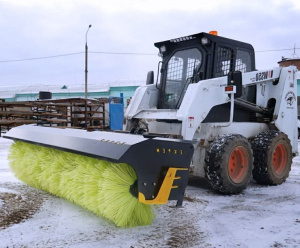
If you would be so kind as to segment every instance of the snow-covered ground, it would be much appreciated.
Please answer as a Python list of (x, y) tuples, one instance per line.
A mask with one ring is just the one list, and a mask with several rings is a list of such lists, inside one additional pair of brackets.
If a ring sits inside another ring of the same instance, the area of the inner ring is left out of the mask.
[(88, 211), (66, 201), (30, 187), (16, 179), (9, 168), (7, 158), (8, 151), (11, 141), (0, 138), (0, 247), (83, 247), (125, 247), (130, 248), (153, 247), (292, 247), (300, 247), (300, 157), (295, 157), (290, 176), (284, 184), (274, 187), (262, 186), (252, 182), (242, 194), (234, 196), (224, 196), (216, 194), (208, 186), (205, 181), (192, 181), (187, 188), (184, 208), (177, 209), (171, 208), (172, 202), (156, 209), (157, 216), (152, 225), (130, 229), (121, 229), (105, 219), (100, 218)]

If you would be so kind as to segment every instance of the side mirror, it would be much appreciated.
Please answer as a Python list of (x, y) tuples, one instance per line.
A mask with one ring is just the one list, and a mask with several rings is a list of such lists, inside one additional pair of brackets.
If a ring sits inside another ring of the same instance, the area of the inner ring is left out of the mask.
[(236, 94), (235, 92), (234, 98), (238, 98), (242, 96), (242, 72), (240, 71), (230, 71), (228, 74), (228, 86), (235, 85), (236, 87)]
[(199, 81), (203, 79), (203, 72), (197, 72), (194, 77), (194, 81), (193, 79), (194, 83), (198, 83)]
[(149, 71), (147, 74), (146, 85), (154, 84), (154, 72), (153, 71)]

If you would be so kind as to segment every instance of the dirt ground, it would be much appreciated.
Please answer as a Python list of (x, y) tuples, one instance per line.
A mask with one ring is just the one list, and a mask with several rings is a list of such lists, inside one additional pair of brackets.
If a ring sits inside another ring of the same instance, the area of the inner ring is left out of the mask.
[(0, 184), (0, 188), (6, 188), (7, 192), (0, 193), (1, 208), (0, 209), (0, 231), (12, 225), (17, 224), (33, 216), (35, 212), (39, 210), (42, 203), (43, 203), (45, 196), (48, 196), (43, 192), (32, 188), (25, 185), (19, 184), (11, 184), (8, 183), (4, 184)]
[[(190, 181), (185, 199), (184, 209), (171, 208), (172, 203), (156, 209), (157, 217), (153, 225), (129, 230), (119, 229), (112, 224), (76, 206), (54, 196), (20, 183), (10, 183), (0, 184), (0, 188), (5, 188), (7, 192), (0, 192), (1, 205), (0, 230), (9, 232), (15, 227), (20, 231), (24, 228), (39, 229), (38, 233), (42, 235), (46, 233), (46, 238), (33, 241), (19, 240), (12, 237), (10, 245), (1, 247), (82, 247), (99, 244), (99, 247), (128, 247), (132, 248), (153, 247), (249, 247), (237, 233), (244, 235), (254, 232), (259, 236), (263, 237), (267, 234), (273, 236), (272, 242), (268, 246), (258, 245), (254, 247), (300, 247), (300, 236), (288, 235), (282, 240), (276, 238), (279, 233), (286, 228), (285, 223), (290, 218), (289, 213), (285, 210), (286, 217), (281, 220), (282, 224), (278, 226), (278, 221), (273, 220), (274, 224), (270, 226), (267, 220), (275, 213), (274, 207), (262, 207), (277, 204), (277, 211), (285, 201), (285, 208), (300, 206), (299, 195), (292, 195), (287, 192), (283, 195), (274, 195), (266, 192), (267, 187), (260, 186), (252, 182), (247, 191), (253, 191), (236, 196), (221, 196), (214, 193), (204, 181)], [(49, 235), (55, 228), (57, 218), (61, 221), (60, 228), (69, 229), (76, 218), (71, 223), (63, 223), (69, 216), (66, 211), (75, 212), (83, 212), (83, 216), (88, 215), (87, 222), (92, 218), (94, 223), (98, 219), (97, 227), (93, 226), (93, 232), (81, 230), (78, 237), (78, 231), (67, 233), (62, 232), (60, 237)], [(300, 217), (299, 208), (293, 210), (298, 212), (298, 218), (294, 218), (290, 223), (300, 235)], [(121, 231), (130, 232), (124, 245), (120, 240), (123, 235)], [(47, 218), (43, 217), (42, 224), (37, 220), (37, 226), (33, 226), (39, 215), (47, 215)], [(104, 238), (113, 243), (106, 246), (102, 246)], [(67, 206), (66, 210), (59, 214), (60, 206)], [(253, 225), (256, 221), (255, 227), (247, 228), (246, 223)], [(300, 189), (300, 182), (294, 182)], [(33, 224), (26, 225), (30, 220)], [(220, 242), (223, 236), (224, 241)], [(250, 238), (245, 236), (246, 240)]]
[[(46, 210), (41, 208), (44, 202), (49, 202), (48, 203), (54, 200), (62, 201), (64, 203), (65, 200), (61, 199), (49, 194), (21, 183), (8, 183), (4, 184), (0, 184), (0, 188), (5, 188), (7, 192), (0, 192), (1, 209), (0, 210), (0, 231), (21, 223), (23, 223), (33, 218), (36, 213), (37, 212)], [(165, 233), (165, 225), (158, 227), (155, 231), (139, 240), (139, 244), (131, 247), (180, 247), (192, 247), (198, 244), (204, 234), (198, 231), (194, 217), (195, 212), (191, 212), (187, 209), (180, 209), (172, 208), (171, 204), (167, 207), (165, 207), (155, 210), (164, 215), (168, 215), (172, 220), (173, 226)], [(192, 198), (187, 196), (185, 199), (186, 204), (200, 204), (204, 206), (207, 202)], [(47, 229), (47, 226), (41, 226), (40, 229)], [(188, 239), (185, 233), (189, 233)], [(153, 244), (153, 240), (156, 240), (155, 245)], [(19, 246), (11, 246), (15, 248)]]

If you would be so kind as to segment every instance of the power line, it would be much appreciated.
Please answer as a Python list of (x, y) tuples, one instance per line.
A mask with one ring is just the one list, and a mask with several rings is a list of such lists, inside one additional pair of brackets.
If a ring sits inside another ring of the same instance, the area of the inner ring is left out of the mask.
[[(84, 52), (77, 52), (75, 53), (71, 53), (58, 55), (39, 57), (32, 58), (18, 59), (4, 60), (0, 61), (0, 63), (18, 62), (34, 60), (48, 59), (53, 58), (69, 56), (81, 54), (86, 53)], [(153, 56), (153, 55), (157, 56), (157, 54), (147, 53), (142, 53), (124, 52), (104, 52), (90, 51), (89, 53), (103, 54), (120, 55), (132, 55)]]
[[(75, 53), (71, 53), (58, 55), (48, 56), (38, 57), (21, 59), (1, 60), (0, 59), (0, 63), (4, 63), (17, 62), (27, 61), (38, 60), (55, 58), (60, 57), (71, 56), (85, 53), (83, 52), (77, 52)], [(116, 55), (129, 55), (148, 56), (157, 56), (157, 54), (149, 53), (144, 53), (124, 52), (116, 52), (90, 51), (89, 53), (99, 54)], [(265, 52), (273, 52), (284, 51), (299, 50), (300, 48), (292, 48), (290, 49), (282, 49), (266, 50), (254, 51), (258, 53)]]
[(48, 56), (40, 57), (30, 58), (20, 59), (6, 60), (0, 61), (0, 63), (17, 62), (25, 61), (36, 60), (46, 59), (53, 58), (68, 56), (70, 56), (85, 53), (83, 52), (78, 52), (76, 53), (63, 54), (59, 55)]
[(269, 50), (255, 51), (256, 52), (272, 52), (281, 51), (296, 50), (300, 49), (300, 48), (293, 48), (289, 49), (279, 49)]
[(88, 53), (92, 53), (105, 54), (120, 55), (142, 55), (149, 56), (147, 55), (153, 56), (153, 55), (157, 56), (157, 54), (149, 53), (139, 53), (123, 52), (96, 52), (91, 51), (91, 52)]

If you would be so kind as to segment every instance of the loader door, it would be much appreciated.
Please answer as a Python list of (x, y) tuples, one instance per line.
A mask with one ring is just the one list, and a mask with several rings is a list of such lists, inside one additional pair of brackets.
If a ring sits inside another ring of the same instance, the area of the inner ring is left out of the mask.
[(189, 84), (194, 82), (194, 75), (201, 70), (202, 54), (197, 48), (190, 48), (192, 49), (183, 50), (175, 52), (170, 58), (167, 63), (165, 67), (166, 73), (164, 73), (164, 83), (161, 90), (161, 109), (178, 109), (180, 106), (182, 100)]

